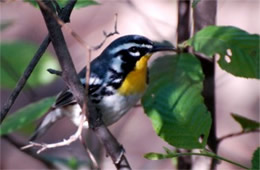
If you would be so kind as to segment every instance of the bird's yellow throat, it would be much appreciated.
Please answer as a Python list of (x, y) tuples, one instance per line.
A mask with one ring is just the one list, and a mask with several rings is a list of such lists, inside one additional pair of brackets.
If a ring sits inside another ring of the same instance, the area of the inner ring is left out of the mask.
[(123, 95), (140, 94), (141, 92), (141, 94), (145, 91), (147, 84), (146, 82), (147, 78), (147, 67), (148, 61), (152, 54), (147, 54), (139, 59), (136, 63), (134, 70), (129, 73), (126, 77), (121, 86), (119, 89), (119, 93)]

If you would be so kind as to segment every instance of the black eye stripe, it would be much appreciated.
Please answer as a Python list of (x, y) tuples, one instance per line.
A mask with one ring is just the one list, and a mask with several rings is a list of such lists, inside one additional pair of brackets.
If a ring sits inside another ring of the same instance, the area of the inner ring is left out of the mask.
[(128, 49), (130, 52), (136, 52), (141, 50), (136, 47), (132, 47)]
[(140, 52), (141, 56), (142, 56), (149, 52), (150, 50), (150, 49), (146, 47), (134, 46), (132, 47), (131, 47), (127, 49), (123, 49), (114, 54), (115, 56), (122, 55), (127, 55), (127, 53), (132, 52), (138, 52), (136, 51)]

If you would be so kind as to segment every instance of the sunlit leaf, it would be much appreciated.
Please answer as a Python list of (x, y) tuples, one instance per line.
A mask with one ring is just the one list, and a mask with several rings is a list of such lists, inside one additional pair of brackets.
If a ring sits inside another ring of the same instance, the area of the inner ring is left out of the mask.
[(241, 126), (244, 131), (251, 131), (257, 129), (259, 129), (260, 127), (260, 123), (258, 122), (247, 118), (234, 113), (232, 114), (231, 114), (235, 121), (237, 121)]
[(98, 5), (99, 3), (93, 0), (78, 0), (75, 6), (75, 8), (81, 8), (86, 7), (92, 5)]
[[(201, 69), (200, 62), (193, 55), (187, 54), (180, 54), (178, 55), (161, 57), (154, 62), (150, 70), (150, 79), (149, 86), (142, 100), (145, 112), (151, 120), (154, 129), (159, 136), (170, 144), (176, 147), (189, 149), (196, 148), (202, 148), (206, 145), (211, 123), (211, 117), (204, 103), (201, 93), (204, 76)], [(199, 141), (201, 137), (203, 141)]]
[(260, 78), (260, 67), (259, 63), (260, 59), (260, 36), (255, 34), (251, 34), (238, 28), (233, 27), (221, 26), (210, 26), (203, 29), (194, 35), (190, 40), (186, 41), (186, 44), (193, 46), (196, 51), (206, 54), (208, 56), (213, 56), (215, 53), (220, 55), (218, 62), (221, 68), (234, 75), (237, 76), (249, 78)]
[(0, 130), (0, 136), (11, 133), (22, 128), (25, 128), (26, 126), (31, 124), (31, 123), (39, 118), (46, 113), (51, 106), (55, 100), (55, 97), (49, 97), (51, 98), (46, 98), (34, 103), (32, 103), (17, 111), (11, 115), (6, 118), (1, 125)]
[[(0, 70), (0, 74), (1, 86), (7, 88), (14, 88), (17, 82), (25, 70), (32, 58), (38, 48), (37, 45), (28, 42), (17, 41), (8, 43), (2, 42), (0, 45), (0, 61), (1, 59), (0, 66), (1, 64)], [(58, 77), (50, 74), (46, 71), (48, 68), (59, 69), (58, 63), (47, 51), (42, 57), (29, 79), (27, 83), (32, 87), (40, 85), (48, 84)]]

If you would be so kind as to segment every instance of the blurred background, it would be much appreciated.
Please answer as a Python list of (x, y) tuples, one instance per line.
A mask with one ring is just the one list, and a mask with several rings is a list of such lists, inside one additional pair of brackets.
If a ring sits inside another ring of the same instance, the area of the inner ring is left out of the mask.
[[(118, 30), (120, 34), (110, 37), (102, 47), (102, 48), (92, 53), (92, 59), (100, 54), (101, 51), (112, 41), (120, 36), (128, 34), (138, 34), (143, 35), (157, 41), (167, 40), (176, 45), (177, 11), (177, 0), (97, 0), (101, 4), (91, 6), (72, 11), (69, 27), (79, 34), (87, 43), (94, 46), (100, 43), (104, 39), (103, 31), (110, 32), (114, 31), (115, 13), (118, 13)], [(254, 120), (259, 120), (259, 81), (251, 79), (247, 79), (235, 77), (217, 67), (216, 84), (217, 136), (220, 137), (227, 134), (240, 131), (240, 126), (231, 118), (230, 113), (237, 113)], [(156, 135), (148, 118), (143, 112), (142, 107), (137, 107), (132, 110), (118, 122), (109, 128), (119, 141), (124, 146), (128, 160), (133, 169), (174, 169), (172, 160), (150, 161), (144, 158), (143, 155), (148, 152), (163, 152), (163, 146), (171, 147)], [(39, 46), (48, 32), (41, 14), (39, 10), (21, 0), (12, 0), (5, 3), (1, 3), (0, 9), (1, 23), (6, 22), (11, 22), (11, 26), (0, 32), (0, 41), (5, 42), (17, 40), (24, 40), (35, 44)], [(260, 17), (260, 0), (236, 0), (230, 1), (218, 0), (217, 9), (217, 25), (234, 26), (252, 33), (260, 34), (260, 21), (256, 18)], [(220, 144), (218, 154), (229, 159), (250, 167), (251, 156), (253, 152), (259, 145), (259, 134), (254, 133), (228, 139), (224, 141)], [(0, 147), (1, 151), (0, 166), (1, 169), (43, 169), (47, 167), (39, 161), (25, 154), (15, 147), (5, 139), (1, 138), (1, 143)], [(59, 78), (46, 85), (37, 86), (33, 88), (26, 88), (19, 96), (10, 112), (11, 113), (24, 106), (41, 98), (55, 95), (64, 88), (64, 82)], [(65, 118), (56, 123), (39, 141), (49, 143), (59, 141), (70, 136), (76, 129), (72, 123)], [(51, 149), (42, 153), (63, 158), (75, 157), (76, 159), (84, 161), (87, 155), (79, 142), (75, 142), (69, 146), (55, 149)], [(75, 65), (78, 71), (85, 66), (86, 60), (86, 55), (84, 49), (69, 33), (64, 30), (66, 41)], [(102, 169), (114, 169), (111, 159), (102, 153)], [(10, 94), (11, 90), (2, 86), (1, 91), (1, 107)], [(220, 162), (216, 169), (237, 169), (239, 168), (225, 162)], [(28, 136), (15, 133), (11, 135), (16, 139), (23, 142), (27, 142)], [(47, 50), (51, 55), (56, 56), (51, 45)], [(47, 68), (59, 69), (56, 65), (51, 66), (47, 64)], [(46, 72), (47, 76), (52, 76)], [(16, 75), (18, 79), (20, 75)]]

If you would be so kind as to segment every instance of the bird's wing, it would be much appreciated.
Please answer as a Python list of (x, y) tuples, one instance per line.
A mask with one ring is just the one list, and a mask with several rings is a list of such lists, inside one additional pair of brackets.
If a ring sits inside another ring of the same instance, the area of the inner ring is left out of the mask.
[(72, 93), (69, 89), (68, 89), (61, 91), (57, 96), (56, 100), (53, 106), (55, 108), (56, 108), (72, 104), (75, 104), (76, 103), (76, 99), (74, 97)]
[[(40, 136), (45, 133), (46, 130), (50, 127), (58, 120), (65, 116), (65, 114), (63, 108), (64, 107), (70, 105), (72, 106), (76, 104), (77, 102), (70, 89), (66, 88), (66, 89), (62, 91), (57, 95), (56, 100), (54, 104), (50, 110), (48, 111), (46, 115), (38, 125), (34, 133), (31, 137), (30, 139), (31, 141), (34, 140)], [(89, 91), (90, 95), (96, 91), (97, 91), (100, 86), (101, 86), (101, 82), (99, 78), (98, 78), (96, 74), (91, 74), (91, 78), (89, 87)], [(79, 74), (78, 75), (83, 86), (85, 86), (86, 81), (85, 77), (86, 73), (86, 68), (83, 68)]]
[[(53, 107), (56, 108), (72, 104), (75, 104), (76, 103), (76, 99), (74, 97), (70, 89), (68, 89), (68, 88), (64, 90), (59, 93), (56, 98), (56, 102), (54, 103)], [(83, 79), (85, 80), (86, 71), (86, 67), (84, 67), (80, 72), (78, 75), (80, 79), (80, 80), (84, 87), (85, 87), (85, 81), (83, 81)]]

